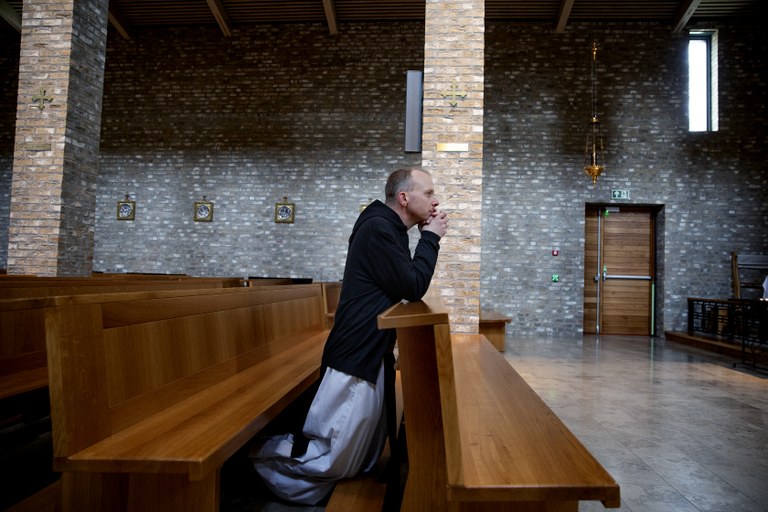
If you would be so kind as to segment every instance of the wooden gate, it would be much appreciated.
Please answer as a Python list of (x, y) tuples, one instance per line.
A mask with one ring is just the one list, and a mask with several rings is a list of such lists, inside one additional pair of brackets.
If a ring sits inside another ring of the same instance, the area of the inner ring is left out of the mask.
[(654, 264), (654, 212), (650, 207), (608, 206), (596, 206), (588, 205), (586, 209), (585, 230), (584, 313), (583, 328), (585, 334), (652, 335)]

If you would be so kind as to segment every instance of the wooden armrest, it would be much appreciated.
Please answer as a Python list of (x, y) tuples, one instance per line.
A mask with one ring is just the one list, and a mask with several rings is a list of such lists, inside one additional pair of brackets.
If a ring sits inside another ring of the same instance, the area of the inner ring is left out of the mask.
[(396, 304), (383, 313), (378, 318), (378, 325), (379, 329), (385, 329), (411, 327), (442, 324), (446, 324), (449, 322), (448, 311), (440, 299), (438, 293), (431, 290), (420, 301), (414, 302), (404, 302)]

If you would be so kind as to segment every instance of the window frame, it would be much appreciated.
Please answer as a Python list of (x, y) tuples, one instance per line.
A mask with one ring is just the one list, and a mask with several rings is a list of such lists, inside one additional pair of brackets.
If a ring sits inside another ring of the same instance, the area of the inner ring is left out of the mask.
[[(718, 117), (716, 97), (717, 91), (717, 73), (716, 69), (717, 49), (717, 35), (715, 30), (693, 30), (689, 33), (688, 42), (688, 75), (689, 79), (688, 88), (688, 131), (692, 133), (707, 132), (713, 132), (718, 130), (717, 116)], [(691, 124), (691, 75), (690, 44), (694, 41), (701, 41), (705, 43), (706, 47), (706, 90), (705, 94), (706, 122), (706, 127), (694, 128)]]

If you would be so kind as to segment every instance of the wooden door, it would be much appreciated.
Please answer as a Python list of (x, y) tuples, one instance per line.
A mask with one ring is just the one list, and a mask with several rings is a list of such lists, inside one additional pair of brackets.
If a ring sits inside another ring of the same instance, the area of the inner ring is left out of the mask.
[(588, 206), (586, 210), (585, 231), (584, 314), (583, 326), (585, 334), (652, 335), (652, 302), (654, 271), (654, 212), (649, 208), (640, 207)]

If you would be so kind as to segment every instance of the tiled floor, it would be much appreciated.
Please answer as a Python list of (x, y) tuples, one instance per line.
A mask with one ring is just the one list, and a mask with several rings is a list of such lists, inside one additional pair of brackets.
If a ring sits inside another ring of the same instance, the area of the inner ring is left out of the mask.
[[(733, 367), (731, 360), (664, 341), (660, 338), (587, 336), (573, 339), (507, 339), (506, 358), (590, 450), (620, 484), (622, 501), (621, 512), (768, 512), (768, 373)], [(234, 499), (221, 507), (223, 512), (322, 510), (318, 508), (292, 507), (260, 499), (257, 492), (250, 492), (250, 498)], [(605, 510), (600, 503), (581, 503), (580, 512)]]
[[(573, 340), (507, 340), (507, 359), (589, 449), (621, 485), (622, 512), (768, 512), (768, 373), (754, 372), (732, 367), (731, 361), (658, 339), (627, 337), (586, 337)], [(583, 503), (580, 511), (604, 510), (600, 503)]]

